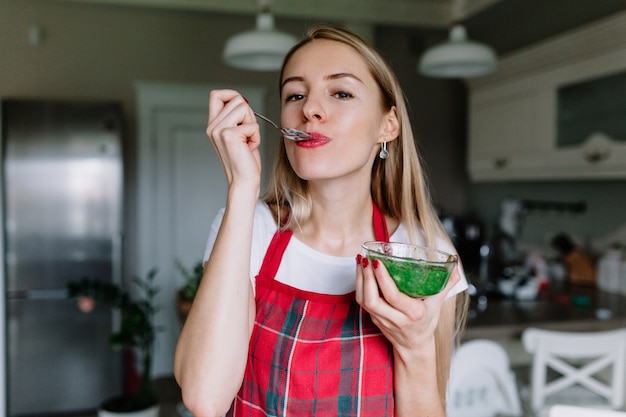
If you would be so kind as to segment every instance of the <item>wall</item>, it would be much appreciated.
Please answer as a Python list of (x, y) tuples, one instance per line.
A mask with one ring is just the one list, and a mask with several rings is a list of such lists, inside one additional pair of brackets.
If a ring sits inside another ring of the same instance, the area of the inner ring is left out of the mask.
[(520, 239), (523, 245), (530, 246), (545, 250), (550, 254), (555, 255), (550, 246), (550, 240), (558, 232), (568, 232), (577, 242), (593, 252), (600, 252), (617, 240), (626, 245), (626, 181), (566, 181), (561, 182), (547, 182), (491, 183), (475, 184), (471, 186), (470, 207), (482, 216), (490, 226), (494, 226), (498, 218), (501, 199), (510, 197), (533, 200), (568, 202), (586, 201), (587, 211), (582, 214), (561, 213), (552, 211), (533, 211), (524, 216)]
[(419, 74), (416, 70), (419, 58), (428, 45), (442, 41), (441, 34), (435, 36), (427, 32), (417, 34), (409, 29), (386, 27), (378, 30), (376, 36), (376, 45), (395, 70), (409, 103), (409, 111), (412, 119), (414, 132), (431, 187), (431, 194), (439, 210), (444, 212), (463, 213), (467, 208), (469, 185), (465, 167), (466, 139), (466, 89), (462, 81), (428, 78)]

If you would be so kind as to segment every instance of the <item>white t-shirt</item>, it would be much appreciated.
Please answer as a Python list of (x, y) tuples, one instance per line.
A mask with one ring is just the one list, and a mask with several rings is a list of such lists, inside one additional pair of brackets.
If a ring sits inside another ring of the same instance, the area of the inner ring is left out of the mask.
[[(315, 250), (292, 236), (284, 254), (275, 278), (278, 281), (302, 290), (325, 294), (345, 294), (355, 290), (355, 257), (340, 257), (326, 254)], [(250, 278), (254, 287), (255, 277), (259, 271), (269, 245), (277, 229), (277, 225), (270, 210), (264, 202), (258, 201), (255, 209), (253, 227), (251, 259), (250, 268)], [(224, 209), (220, 209), (212, 224), (204, 256), (204, 261), (208, 260), (217, 236), (224, 214)], [(404, 225), (400, 224), (396, 230), (390, 237), (390, 241), (399, 242), (408, 242), (408, 232)], [(463, 271), (459, 269), (462, 278), (449, 293), (448, 298), (468, 288), (468, 284)], [(445, 241), (441, 240), (438, 245), (438, 249), (446, 252), (455, 253), (454, 249)], [(415, 243), (424, 244), (423, 240)]]

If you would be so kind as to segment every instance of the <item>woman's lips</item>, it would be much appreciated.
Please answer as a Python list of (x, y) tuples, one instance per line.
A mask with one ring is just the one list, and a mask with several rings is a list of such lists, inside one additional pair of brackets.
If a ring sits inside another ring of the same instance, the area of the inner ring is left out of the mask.
[(298, 146), (306, 148), (312, 148), (322, 146), (330, 142), (330, 138), (318, 132), (307, 132), (313, 139), (296, 142)]

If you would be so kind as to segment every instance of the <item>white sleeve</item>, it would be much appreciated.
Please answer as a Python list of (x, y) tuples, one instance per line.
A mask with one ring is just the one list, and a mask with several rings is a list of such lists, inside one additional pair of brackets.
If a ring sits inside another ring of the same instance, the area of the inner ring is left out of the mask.
[[(253, 284), (255, 283), (255, 277), (259, 271), (261, 265), (270, 242), (277, 228), (277, 226), (268, 207), (263, 202), (259, 201), (256, 205), (254, 214), (253, 225), (253, 231), (251, 251), (250, 270), (250, 278)], [(206, 262), (209, 258), (217, 237), (224, 216), (225, 208), (221, 208), (218, 212), (211, 225), (204, 254), (203, 262)]]
[[(468, 289), (468, 282), (462, 264), (458, 263), (457, 268), (458, 272), (460, 275), (460, 279), (445, 297), (449, 298), (467, 289)], [(438, 239), (437, 245), (440, 250), (450, 253), (454, 253), (458, 255), (456, 249), (452, 246), (446, 241), (442, 239)]]

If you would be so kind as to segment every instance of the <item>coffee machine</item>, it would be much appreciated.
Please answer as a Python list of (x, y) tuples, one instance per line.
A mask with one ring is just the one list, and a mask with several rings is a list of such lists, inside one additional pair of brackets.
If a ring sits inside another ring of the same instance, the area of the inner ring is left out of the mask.
[(481, 248), (485, 243), (485, 232), (483, 222), (475, 216), (471, 215), (465, 215), (445, 214), (440, 217), (443, 226), (455, 247), (458, 253), (465, 272), (468, 277), (479, 276), (481, 257), (480, 252)]

